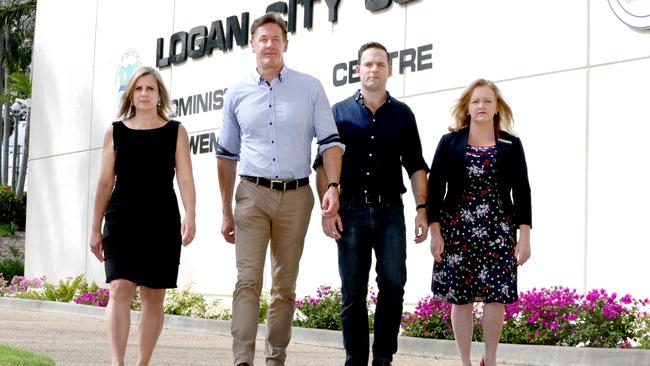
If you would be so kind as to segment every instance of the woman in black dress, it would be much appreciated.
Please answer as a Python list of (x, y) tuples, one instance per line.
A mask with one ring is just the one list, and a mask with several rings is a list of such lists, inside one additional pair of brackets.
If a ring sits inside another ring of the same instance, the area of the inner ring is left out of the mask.
[(434, 297), (452, 303), (452, 325), (462, 365), (469, 366), (473, 326), (473, 302), (484, 302), (482, 322), (486, 349), (480, 365), (495, 366), (497, 349), (504, 317), (504, 305), (517, 301), (517, 266), (526, 262), (530, 256), (531, 203), (526, 161), (520, 139), (511, 134), (512, 111), (493, 82), (481, 78), (468, 86), (452, 109), (454, 123), (449, 132), (441, 138), (434, 157), (429, 178), (428, 209), (431, 237), (431, 251), (435, 260), (432, 282)]
[[(122, 98), (119, 111), (120, 121), (113, 123), (104, 136), (101, 168), (95, 200), (90, 247), (97, 259), (104, 263), (110, 294), (107, 312), (108, 333), (113, 365), (123, 365), (130, 326), (130, 306), (138, 285), (140, 289), (142, 309), (139, 325), (139, 344), (137, 365), (148, 365), (163, 325), (165, 288), (176, 288), (181, 247), (189, 244), (195, 236), (195, 192), (187, 132), (179, 122), (170, 120), (170, 103), (169, 94), (159, 73), (151, 67), (143, 67), (135, 71)], [(172, 184), (175, 175), (186, 215), (181, 222), (177, 198)]]

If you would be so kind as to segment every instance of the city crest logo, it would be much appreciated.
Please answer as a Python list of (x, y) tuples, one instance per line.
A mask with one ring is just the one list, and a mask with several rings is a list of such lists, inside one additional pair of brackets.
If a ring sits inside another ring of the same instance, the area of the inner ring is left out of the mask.
[(650, 29), (650, 0), (608, 0), (609, 5), (613, 12), (622, 22), (630, 27), (637, 29)]
[(116, 103), (118, 106), (125, 91), (130, 78), (134, 71), (138, 69), (142, 64), (140, 56), (136, 50), (132, 49), (128, 49), (121, 57), (116, 71), (115, 84), (117, 95)]

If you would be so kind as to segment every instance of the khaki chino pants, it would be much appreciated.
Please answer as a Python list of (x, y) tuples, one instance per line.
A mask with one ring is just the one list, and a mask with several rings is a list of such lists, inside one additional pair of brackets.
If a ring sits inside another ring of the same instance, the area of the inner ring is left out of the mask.
[(314, 202), (313, 192), (308, 184), (295, 190), (277, 191), (242, 180), (237, 187), (235, 198), (236, 204), (234, 213), (236, 248), (237, 281), (233, 295), (231, 330), (233, 338), (233, 353), (235, 365), (245, 362), (253, 365), (259, 312), (259, 306), (266, 252), (270, 239), (272, 279), (271, 296), (267, 317), (267, 329), (265, 351), (267, 365), (283, 365), (286, 358), (286, 349), (290, 341), (295, 299), (295, 286), (305, 238)]

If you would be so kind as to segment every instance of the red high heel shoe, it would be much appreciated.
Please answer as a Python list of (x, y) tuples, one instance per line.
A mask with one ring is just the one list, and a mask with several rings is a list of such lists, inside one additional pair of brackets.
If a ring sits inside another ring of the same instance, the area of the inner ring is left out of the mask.
[(485, 366), (484, 358), (482, 357), (480, 361), (480, 366)]

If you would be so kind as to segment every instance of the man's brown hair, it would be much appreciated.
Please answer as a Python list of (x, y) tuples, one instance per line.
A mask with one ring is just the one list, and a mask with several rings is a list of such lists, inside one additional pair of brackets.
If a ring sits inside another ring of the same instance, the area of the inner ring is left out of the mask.
[(287, 26), (285, 21), (278, 12), (269, 12), (254, 20), (251, 26), (251, 38), (254, 38), (255, 33), (260, 26), (271, 23), (276, 24), (281, 28), (284, 38), (284, 40), (287, 40)]

